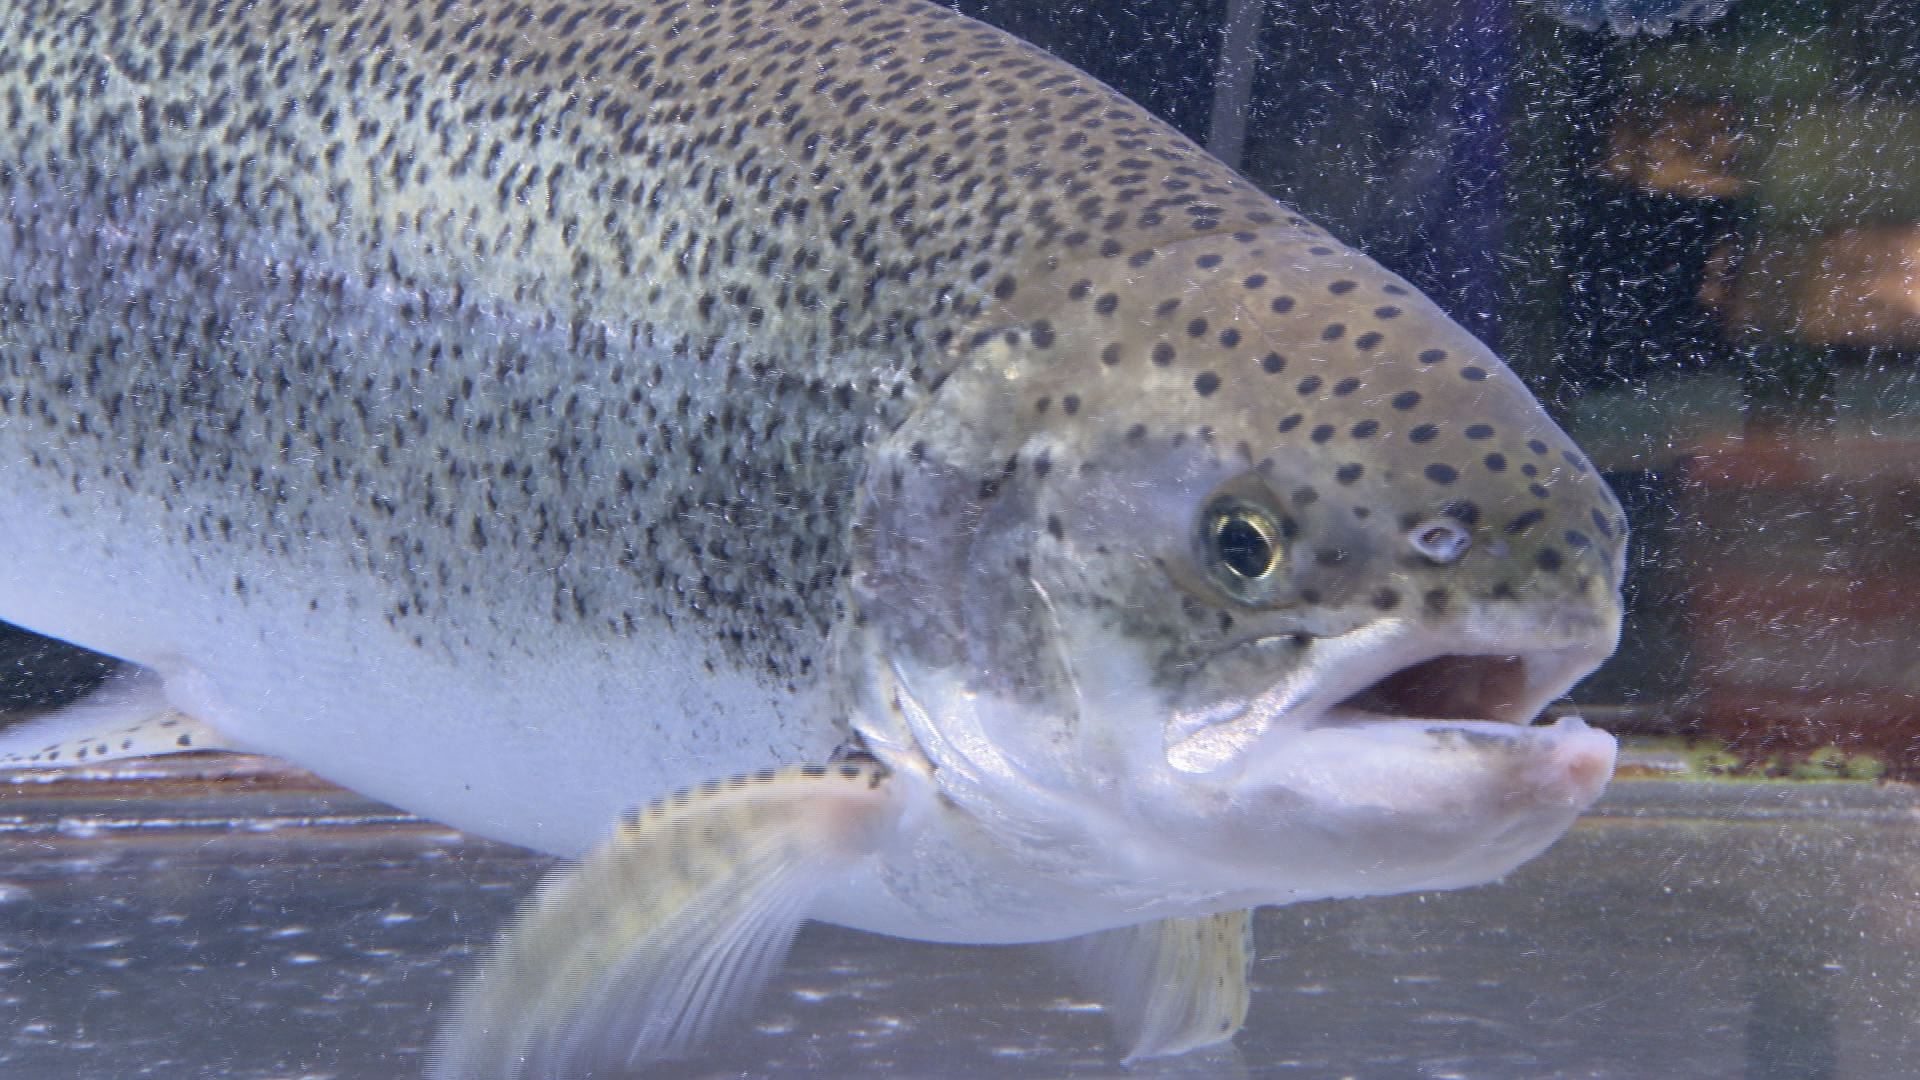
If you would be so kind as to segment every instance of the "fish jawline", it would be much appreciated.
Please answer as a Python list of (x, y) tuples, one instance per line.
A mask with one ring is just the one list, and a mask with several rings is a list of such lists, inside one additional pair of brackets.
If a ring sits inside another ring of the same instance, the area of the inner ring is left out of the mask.
[[(1602, 663), (1613, 649), (1603, 638), (1543, 634), (1538, 627), (1487, 629), (1446, 634), (1446, 641), (1401, 622), (1387, 622), (1316, 640), (1311, 660), (1229, 714), (1179, 717), (1169, 724), (1165, 758), (1172, 767), (1184, 773), (1212, 773), (1244, 762), (1269, 733), (1285, 729), (1386, 725), (1454, 729), (1494, 736), (1528, 729), (1547, 706)], [(1394, 694), (1414, 705), (1423, 697), (1437, 697), (1447, 688), (1421, 687), (1420, 678), (1445, 679), (1451, 675), (1476, 680), (1462, 708), (1425, 716), (1416, 709), (1385, 711), (1363, 703), (1397, 705)]]

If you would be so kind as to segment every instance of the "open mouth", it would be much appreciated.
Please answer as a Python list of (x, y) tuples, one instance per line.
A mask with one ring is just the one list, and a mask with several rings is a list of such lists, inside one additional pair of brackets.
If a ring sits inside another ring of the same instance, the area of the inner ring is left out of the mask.
[[(1404, 724), (1493, 734), (1528, 727), (1552, 701), (1595, 667), (1611, 650), (1598, 641), (1566, 640), (1533, 648), (1509, 635), (1483, 635), (1483, 653), (1431, 651), (1431, 644), (1388, 625), (1316, 640), (1304, 663), (1273, 676), (1281, 648), (1261, 638), (1216, 657), (1213, 680), (1173, 715), (1167, 729), (1167, 760), (1186, 771), (1206, 771), (1239, 758), (1269, 731), (1283, 725), (1302, 729)], [(1246, 687), (1239, 695), (1226, 687)]]
[(1533, 719), (1542, 705), (1536, 678), (1530, 678), (1528, 659), (1519, 655), (1447, 655), (1434, 657), (1397, 669), (1330, 707), (1328, 718), (1481, 720), (1523, 724)]

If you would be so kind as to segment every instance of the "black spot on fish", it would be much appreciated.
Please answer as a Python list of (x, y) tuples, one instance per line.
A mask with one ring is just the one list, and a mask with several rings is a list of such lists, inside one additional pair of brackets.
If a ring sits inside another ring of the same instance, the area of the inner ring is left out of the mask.
[(1507, 523), (1505, 530), (1508, 534), (1517, 535), (1524, 532), (1544, 519), (1545, 512), (1535, 507), (1517, 516)]

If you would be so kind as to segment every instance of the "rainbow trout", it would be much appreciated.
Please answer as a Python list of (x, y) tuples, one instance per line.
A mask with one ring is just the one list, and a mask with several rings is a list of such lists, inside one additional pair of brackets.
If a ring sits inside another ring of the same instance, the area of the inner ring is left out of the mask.
[(5, 735), (7, 761), (49, 764), (212, 746), (270, 753), (433, 820), (585, 861), (543, 888), (463, 999), (435, 1066), (440, 1077), (566, 1076), (683, 1053), (761, 984), (803, 919), (950, 943), (1064, 940), (1110, 991), (1130, 1055), (1169, 1054), (1227, 1039), (1245, 1017), (1249, 908), (1468, 885), (1498, 878), (1557, 839), (1611, 775), (1614, 740), (1574, 719), (1535, 719), (1615, 648), (1625, 521), (1600, 477), (1503, 364), (1413, 288), (1257, 189), (1114, 91), (1023, 42), (920, 0), (12, 2), (0, 19), (0, 618), (125, 661), (96, 698)]

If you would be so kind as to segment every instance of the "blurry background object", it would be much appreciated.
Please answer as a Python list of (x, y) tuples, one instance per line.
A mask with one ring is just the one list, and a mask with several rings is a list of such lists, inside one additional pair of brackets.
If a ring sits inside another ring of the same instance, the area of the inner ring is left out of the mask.
[(1661, 35), (1680, 25), (1713, 21), (1726, 12), (1732, 0), (1529, 0), (1530, 4), (1544, 13), (1575, 27), (1590, 30), (1604, 30), (1623, 35), (1642, 33)]

